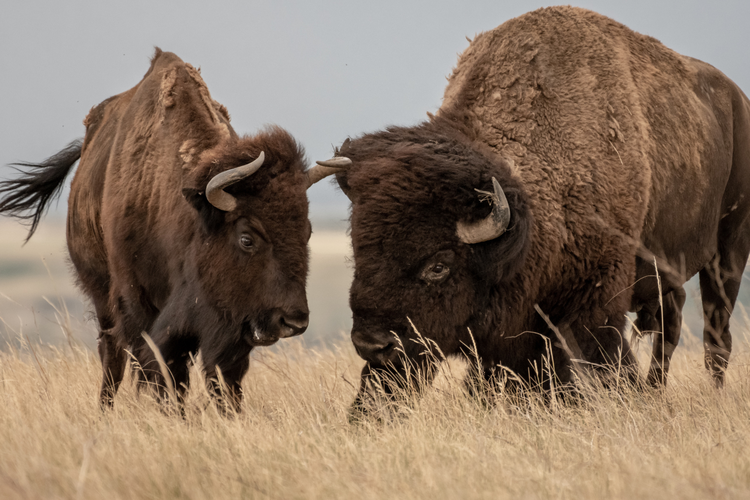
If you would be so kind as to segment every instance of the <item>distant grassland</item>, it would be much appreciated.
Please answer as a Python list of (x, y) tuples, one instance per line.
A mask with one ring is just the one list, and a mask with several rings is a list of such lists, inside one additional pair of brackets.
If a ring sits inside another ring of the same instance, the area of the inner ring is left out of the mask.
[[(69, 324), (76, 330), (78, 339), (90, 348), (94, 348), (97, 330), (88, 301), (75, 286), (74, 273), (69, 263), (65, 239), (65, 218), (50, 216), (41, 223), (36, 233), (27, 244), (22, 245), (28, 230), (12, 218), (0, 218), (0, 350), (4, 348), (3, 338), (16, 338), (19, 332), (31, 339), (56, 344), (66, 343), (66, 333), (59, 324)], [(304, 336), (308, 345), (321, 347), (330, 344), (330, 339), (341, 331), (349, 332), (351, 325), (351, 314), (348, 304), (348, 293), (352, 278), (353, 268), (349, 238), (344, 229), (346, 222), (330, 219), (313, 222), (313, 234), (310, 241), (310, 268), (307, 291), (310, 312), (310, 326)], [(701, 335), (703, 326), (700, 298), (696, 276), (685, 286), (688, 296), (683, 312), (683, 332)], [(740, 332), (750, 325), (745, 312), (750, 306), (750, 281), (745, 279), (740, 290), (737, 309), (731, 320), (732, 332)]]
[(347, 409), (354, 396), (361, 364), (346, 338), (340, 338), (340, 348), (311, 350), (295, 339), (281, 342), (280, 349), (255, 351), (244, 385), (246, 393), (242, 414), (228, 418), (219, 415), (202, 388), (202, 377), (194, 369), (185, 419), (163, 410), (148, 393), (137, 397), (133, 382), (126, 380), (111, 412), (101, 413), (96, 401), (101, 365), (93, 352), (75, 347), (24, 346), (0, 352), (0, 498), (144, 499), (149, 498), (231, 499), (243, 498), (324, 499), (560, 498), (564, 499), (637, 498), (747, 498), (750, 493), (750, 370), (746, 346), (738, 346), (743, 353), (733, 357), (725, 390), (715, 390), (702, 366), (702, 352), (693, 346), (677, 350), (666, 392), (596, 391), (587, 392), (585, 405), (546, 404), (533, 397), (525, 403), (501, 395), (493, 407), (485, 407), (466, 395), (461, 383), (465, 365), (457, 360), (444, 365), (436, 384), (421, 397), (397, 404), (381, 421), (371, 419), (354, 425), (347, 422)]
[[(4, 338), (17, 339), (19, 333), (32, 339), (54, 344), (65, 344), (67, 332), (59, 325), (69, 324), (76, 332), (76, 337), (88, 347), (93, 348), (98, 333), (89, 302), (75, 286), (74, 273), (69, 263), (65, 239), (65, 218), (50, 218), (44, 220), (27, 244), (22, 245), (27, 233), (26, 227), (9, 218), (0, 218), (0, 350), (5, 348)], [(348, 292), (353, 272), (349, 261), (350, 243), (341, 223), (317, 223), (313, 221), (313, 234), (310, 241), (310, 273), (308, 279), (308, 302), (311, 313), (310, 325), (305, 335), (308, 345), (324, 345), (332, 334), (349, 330), (351, 326), (351, 315), (348, 305)]]

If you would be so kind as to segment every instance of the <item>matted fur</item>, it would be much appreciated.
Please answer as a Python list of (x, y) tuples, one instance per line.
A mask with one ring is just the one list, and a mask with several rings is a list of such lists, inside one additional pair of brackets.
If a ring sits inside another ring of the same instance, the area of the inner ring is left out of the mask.
[[(449, 82), (441, 109), (430, 121), (412, 128), (393, 128), (354, 139), (339, 153), (355, 161), (349, 172), (337, 176), (340, 184), (352, 201), (351, 229), (356, 269), (350, 297), (354, 320), (352, 335), (361, 355), (370, 362), (364, 372), (398, 361), (391, 332), (396, 332), (410, 358), (418, 360), (423, 349), (411, 341), (415, 335), (406, 317), (445, 354), (467, 353), (475, 342), (487, 375), (500, 363), (527, 379), (537, 377), (549, 340), (558, 378), (569, 381), (569, 358), (534, 307), (538, 307), (558, 328), (575, 355), (593, 363), (635, 365), (624, 335), (626, 311), (631, 307), (655, 314), (658, 303), (653, 257), (660, 263), (665, 295), (677, 290), (686, 279), (701, 270), (709, 364), (718, 379), (731, 349), (727, 322), (750, 247), (748, 228), (750, 173), (748, 142), (748, 100), (733, 82), (709, 65), (673, 52), (658, 42), (594, 12), (566, 6), (535, 10), (478, 36), (461, 56)], [(493, 175), (507, 192), (512, 215), (509, 231), (493, 241), (468, 246), (458, 240), (455, 224), (486, 216), (490, 208), (479, 201), (475, 188), (487, 191)], [(667, 301), (667, 342), (679, 338), (679, 301)], [(428, 284), (422, 276), (438, 261), (450, 267), (450, 276), (439, 284)], [(655, 352), (652, 380), (656, 380), (670, 353)], [(719, 304), (711, 284), (725, 293)], [(722, 272), (710, 272), (716, 262)]]

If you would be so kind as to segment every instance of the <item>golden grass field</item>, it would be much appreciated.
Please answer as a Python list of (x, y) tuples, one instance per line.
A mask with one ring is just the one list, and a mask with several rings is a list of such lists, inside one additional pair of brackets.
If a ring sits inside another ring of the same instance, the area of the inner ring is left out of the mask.
[[(97, 399), (101, 366), (91, 347), (95, 329), (89, 320), (60, 308), (76, 294), (70, 283), (51, 271), (35, 285), (49, 288), (43, 293), (10, 268), (0, 282), (5, 307), (3, 331), (8, 338), (0, 352), (0, 499), (31, 498), (99, 499), (348, 498), (366, 499), (513, 498), (750, 498), (750, 361), (748, 319), (737, 313), (742, 326), (734, 329), (735, 347), (724, 390), (715, 390), (703, 366), (700, 341), (685, 328), (683, 343), (674, 356), (669, 384), (665, 392), (585, 390), (585, 403), (577, 405), (546, 404), (535, 397), (524, 403), (502, 394), (490, 408), (467, 396), (462, 384), (465, 363), (456, 360), (443, 364), (435, 384), (422, 397), (398, 402), (380, 418), (350, 424), (347, 418), (363, 362), (356, 356), (344, 328), (332, 327), (324, 343), (304, 335), (252, 353), (242, 414), (225, 418), (210, 403), (199, 371), (193, 370), (184, 419), (164, 408), (148, 392), (139, 396), (129, 375), (116, 399), (114, 411), (100, 412)], [(342, 239), (334, 235), (311, 244), (313, 263), (343, 260)], [(311, 290), (318, 290), (315, 279), (334, 281), (346, 297), (349, 276), (333, 276), (332, 268), (311, 270)], [(29, 302), (47, 294), (57, 309), (37, 314), (36, 322), (24, 319)], [(41, 321), (69, 334), (67, 341), (49, 343), (39, 333)], [(338, 290), (309, 297), (314, 318), (315, 305), (337, 300)], [(59, 251), (62, 244), (58, 234), (40, 242), (39, 250)], [(31, 257), (13, 253), (0, 257), (0, 262), (18, 262)], [(640, 347), (641, 366), (645, 369), (650, 346), (644, 340)]]
[(231, 498), (426, 498), (747, 498), (750, 493), (750, 372), (747, 353), (733, 358), (725, 390), (715, 390), (703, 368), (697, 347), (678, 349), (669, 386), (665, 393), (603, 390), (586, 393), (586, 404), (569, 406), (532, 401), (523, 404), (501, 395), (493, 408), (486, 407), (467, 396), (460, 382), (465, 367), (457, 361), (445, 365), (435, 386), (379, 421), (372, 419), (351, 425), (346, 418), (362, 363), (344, 338), (339, 349), (310, 350), (297, 340), (285, 341), (278, 350), (256, 350), (246, 379), (243, 412), (235, 417), (222, 417), (208, 400), (199, 372), (194, 371), (184, 419), (163, 409), (148, 392), (139, 397), (132, 382), (126, 381), (117, 398), (114, 411), (102, 413), (96, 404), (101, 365), (93, 352), (78, 347), (23, 346), (0, 354), (0, 498), (120, 498), (127, 499), (170, 498), (212, 499)]

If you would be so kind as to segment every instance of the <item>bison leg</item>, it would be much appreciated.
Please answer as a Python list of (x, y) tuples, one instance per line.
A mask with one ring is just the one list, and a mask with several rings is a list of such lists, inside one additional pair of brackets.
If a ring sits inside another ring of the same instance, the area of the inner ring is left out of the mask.
[(366, 362), (361, 372), (360, 381), (360, 386), (354, 401), (351, 405), (349, 411), (349, 419), (350, 423), (353, 423), (368, 415), (370, 412), (368, 402), (370, 391), (371, 370), (369, 362)]
[(243, 378), (247, 372), (250, 364), (249, 355), (253, 348), (241, 338), (235, 338), (231, 336), (218, 334), (209, 336), (205, 335), (201, 343), (201, 352), (208, 389), (220, 411), (226, 414), (233, 412), (240, 412), (243, 395), (241, 383)]
[[(470, 351), (463, 352), (469, 365), (465, 385), (470, 395), (478, 399), (482, 404), (489, 405), (500, 391), (513, 395), (518, 395), (529, 389), (542, 392), (546, 398), (552, 399), (553, 394), (566, 398), (565, 393), (574, 390), (573, 386), (571, 358), (565, 351), (557, 338), (553, 339), (544, 335), (528, 333), (504, 341), (504, 351), (505, 355), (501, 362), (496, 364), (477, 362), (476, 355)], [(536, 330), (544, 331), (546, 323), (538, 322)], [(563, 336), (567, 335), (568, 329), (563, 328)]]
[(241, 406), (243, 398), (242, 380), (249, 368), (249, 349), (243, 356), (239, 356), (233, 363), (224, 366), (205, 363), (206, 378), (208, 385), (209, 393), (213, 396), (219, 410), (226, 414), (231, 412), (238, 413), (241, 411)]
[[(686, 298), (684, 287), (678, 287), (663, 297), (661, 306), (653, 314), (644, 309), (639, 313), (637, 326), (643, 331), (651, 331), (653, 336), (653, 346), (651, 362), (647, 379), (648, 384), (654, 387), (665, 387), (672, 355), (679, 342), (682, 323), (682, 311)], [(663, 311), (663, 325), (661, 323)]]
[(139, 383), (139, 388), (152, 387), (156, 390), (160, 399), (165, 400), (169, 399), (168, 385), (162, 372), (165, 367), (175, 392), (176, 402), (181, 406), (184, 401), (185, 395), (189, 385), (190, 354), (196, 351), (198, 347), (198, 342), (194, 337), (173, 333), (162, 337), (156, 336), (152, 339), (164, 361), (164, 367), (160, 366), (160, 363), (151, 347), (145, 342), (140, 342), (134, 349), (135, 355), (140, 366), (138, 371)]
[[(433, 381), (436, 371), (433, 363), (422, 363), (418, 364), (405, 360), (397, 366), (392, 365), (385, 367), (367, 362), (361, 371), (360, 387), (356, 397), (350, 408), (349, 415), (350, 422), (354, 422), (371, 413), (373, 404), (380, 397), (390, 401), (399, 394), (418, 394)], [(408, 369), (404, 364), (408, 364)]]
[[(171, 355), (165, 358), (165, 363), (172, 380), (177, 401), (180, 406), (184, 404), (186, 394), (189, 387), (190, 354), (196, 350), (194, 348), (184, 347), (183, 348), (174, 350), (170, 353)], [(158, 385), (161, 397), (164, 397), (164, 385)]]
[(112, 318), (105, 314), (106, 308), (106, 301), (96, 300), (101, 296), (95, 296), (93, 301), (97, 314), (100, 330), (98, 341), (98, 350), (102, 366), (102, 381), (100, 389), (100, 405), (102, 409), (112, 408), (115, 396), (123, 379), (127, 363), (127, 354), (117, 341), (116, 330)]
[(625, 326), (625, 309), (621, 314), (616, 314), (608, 317), (595, 328), (590, 328), (588, 324), (594, 324), (598, 322), (584, 322), (580, 320), (570, 325), (580, 347), (581, 357), (591, 369), (591, 373), (601, 380), (606, 386), (618, 385), (622, 380), (634, 386), (638, 384), (638, 369), (637, 362), (628, 342), (623, 333)]
[(478, 366), (476, 360), (467, 356), (468, 368), (466, 376), (464, 380), (464, 385), (470, 397), (478, 401), (482, 406), (491, 407), (495, 401), (493, 397), (500, 389), (499, 385), (502, 377), (497, 375), (496, 370), (482, 366)]
[(504, 389), (507, 393), (516, 394), (522, 392), (525, 384), (520, 383), (512, 377), (503, 376), (508, 373), (500, 367), (492, 367), (478, 366), (475, 359), (467, 358), (469, 365), (466, 376), (464, 380), (464, 385), (470, 398), (476, 401), (482, 406), (486, 408), (490, 408), (494, 406), (496, 397)]
[(704, 340), (705, 366), (712, 376), (717, 387), (723, 386), (725, 373), (728, 363), (732, 347), (732, 338), (729, 329), (729, 321), (739, 290), (742, 273), (747, 256), (742, 259), (720, 259), (716, 257), (705, 267), (701, 270), (699, 275), (704, 317)]
[(100, 404), (102, 408), (112, 408), (115, 395), (123, 379), (127, 358), (125, 351), (118, 344), (113, 336), (106, 331), (100, 333), (98, 341), (98, 349), (102, 363), (103, 377), (100, 392)]

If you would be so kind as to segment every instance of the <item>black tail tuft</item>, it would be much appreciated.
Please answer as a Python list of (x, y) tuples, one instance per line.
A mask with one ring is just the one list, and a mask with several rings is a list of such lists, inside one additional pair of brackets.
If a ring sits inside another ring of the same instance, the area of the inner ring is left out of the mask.
[(0, 182), (0, 214), (5, 214), (32, 222), (26, 241), (31, 238), (47, 208), (48, 203), (60, 194), (64, 180), (75, 163), (80, 159), (83, 142), (79, 139), (71, 143), (65, 148), (53, 156), (38, 164), (24, 162), (11, 164), (21, 175), (14, 179)]

